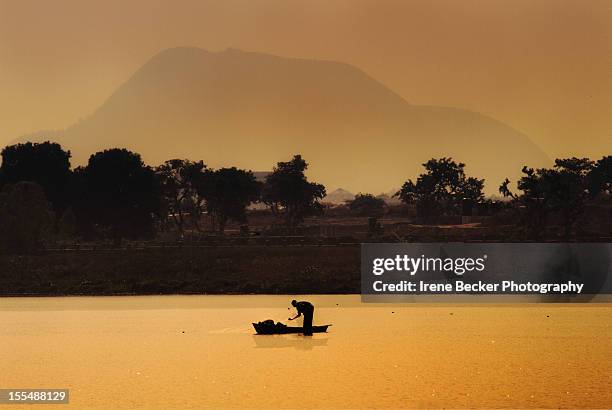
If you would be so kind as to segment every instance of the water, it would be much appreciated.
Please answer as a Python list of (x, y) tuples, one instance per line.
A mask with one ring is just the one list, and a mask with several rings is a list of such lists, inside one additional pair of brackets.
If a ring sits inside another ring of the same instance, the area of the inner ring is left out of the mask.
[(316, 304), (315, 324), (333, 323), (329, 333), (307, 338), (297, 335), (255, 336), (249, 322), (270, 318), (284, 322), (291, 313), (287, 308), (292, 296), (150, 296), (134, 297), (0, 298), (0, 388), (70, 388), (71, 409), (319, 408), (480, 407), (587, 408), (612, 408), (612, 305), (516, 305), (494, 306), (424, 305), (396, 306), (359, 304), (359, 296), (316, 296), (307, 298)]

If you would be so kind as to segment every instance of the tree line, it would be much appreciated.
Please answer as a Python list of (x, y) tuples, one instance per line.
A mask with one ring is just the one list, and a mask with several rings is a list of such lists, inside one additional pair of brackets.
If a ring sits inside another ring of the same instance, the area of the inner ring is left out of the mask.
[[(326, 195), (325, 186), (308, 180), (305, 174), (309, 164), (298, 154), (286, 162), (279, 162), (263, 181), (258, 181), (253, 172), (235, 167), (212, 169), (203, 162), (184, 159), (172, 159), (156, 167), (146, 165), (139, 154), (120, 148), (109, 149), (92, 154), (86, 165), (72, 169), (70, 162), (71, 154), (54, 142), (28, 143), (6, 146), (1, 152), (0, 183), (0, 247), (27, 250), (35, 247), (41, 232), (50, 230), (59, 235), (93, 238), (109, 238), (118, 243), (123, 239), (152, 236), (161, 225), (173, 224), (182, 235), (189, 225), (198, 231), (204, 231), (200, 225), (203, 214), (208, 217), (215, 232), (223, 234), (228, 221), (247, 224), (247, 208), (254, 203), (263, 204), (289, 227), (296, 227), (307, 216), (324, 212), (321, 201)], [(549, 214), (563, 215), (568, 235), (588, 200), (600, 195), (609, 197), (612, 189), (612, 156), (606, 156), (596, 162), (585, 158), (557, 159), (552, 169), (523, 168), (523, 177), (518, 181), (516, 194), (512, 190), (508, 179), (498, 189), (516, 212), (517, 223), (537, 232)], [(450, 158), (429, 159), (424, 165), (424, 171), (415, 181), (407, 180), (395, 195), (403, 202), (413, 207), (420, 216), (460, 215), (466, 203), (480, 203), (484, 201), (484, 180), (465, 175), (465, 165)], [(360, 194), (348, 204), (350, 209), (361, 214), (376, 213), (385, 207), (384, 201), (369, 194)]]
[[(499, 187), (498, 191), (507, 201), (504, 206), (513, 213), (514, 224), (525, 232), (527, 237), (537, 239), (541, 237), (549, 220), (553, 216), (560, 220), (559, 225), (563, 227), (565, 237), (569, 238), (579, 218), (584, 212), (588, 202), (600, 198), (610, 206), (612, 190), (612, 156), (605, 156), (595, 162), (585, 158), (556, 159), (553, 167), (534, 169), (526, 166), (522, 168), (522, 176), (517, 182), (517, 192), (512, 192), (510, 180), (506, 178)], [(464, 169), (466, 164), (454, 162), (451, 157), (430, 160), (423, 164), (425, 172), (419, 176), (415, 182), (408, 180), (396, 195), (404, 202), (415, 206), (419, 215), (427, 217), (446, 215), (461, 215), (465, 206), (485, 202), (483, 190), (485, 180), (467, 176)]]
[(157, 225), (171, 221), (182, 234), (185, 230), (187, 218), (197, 230), (201, 230), (199, 222), (204, 212), (211, 219), (216, 232), (223, 233), (228, 221), (247, 222), (246, 209), (256, 201), (265, 204), (289, 226), (296, 226), (307, 216), (322, 211), (320, 201), (326, 194), (324, 185), (308, 181), (305, 174), (308, 164), (300, 155), (295, 155), (290, 161), (277, 163), (264, 182), (258, 181), (253, 172), (235, 167), (215, 169), (209, 168), (201, 161), (172, 159), (154, 168), (144, 164), (139, 154), (119, 148), (105, 150), (91, 155), (86, 165), (72, 169), (70, 163), (71, 154), (55, 142), (34, 143), (29, 142), (5, 147), (1, 152), (2, 162), (0, 169), (0, 217), (5, 247), (31, 248), (42, 230), (51, 229), (60, 234), (64, 232), (91, 238), (102, 237), (118, 242), (125, 238), (139, 238), (153, 235)]
[(510, 182), (507, 178), (499, 187), (499, 192), (505, 197), (510, 199), (518, 215), (518, 222), (530, 236), (536, 239), (540, 237), (550, 216), (555, 215), (561, 219), (561, 224), (564, 228), (566, 237), (570, 236), (580, 216), (584, 213), (586, 204), (596, 198), (601, 198), (609, 205), (612, 192), (612, 156), (605, 156), (597, 161), (592, 161), (587, 158), (556, 159), (553, 168), (548, 169), (544, 168), (538, 169), (523, 167), (522, 172), (523, 176), (518, 181), (516, 194), (510, 187)]

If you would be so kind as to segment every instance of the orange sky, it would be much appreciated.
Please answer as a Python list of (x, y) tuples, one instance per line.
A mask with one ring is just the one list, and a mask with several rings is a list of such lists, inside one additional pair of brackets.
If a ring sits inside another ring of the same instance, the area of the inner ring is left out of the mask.
[(310, 0), (246, 1), (63, 0), (0, 0), (0, 144), (5, 144), (18, 135), (42, 129), (64, 128), (92, 111), (153, 54), (169, 46), (192, 45), (215, 51), (231, 47), (286, 56), (336, 60), (356, 65), (403, 96), (410, 103), (462, 107), (493, 116), (526, 133), (552, 157), (572, 155), (595, 157), (612, 153), (612, 1), (483, 0), (371, 1)]

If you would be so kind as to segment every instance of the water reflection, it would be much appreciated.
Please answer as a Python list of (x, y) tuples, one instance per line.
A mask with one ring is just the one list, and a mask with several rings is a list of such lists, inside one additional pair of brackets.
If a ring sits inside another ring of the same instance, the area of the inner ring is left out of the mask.
[(252, 336), (255, 343), (255, 348), (293, 348), (297, 350), (311, 350), (316, 347), (326, 347), (329, 338), (306, 337), (299, 335), (258, 335), (256, 334)]

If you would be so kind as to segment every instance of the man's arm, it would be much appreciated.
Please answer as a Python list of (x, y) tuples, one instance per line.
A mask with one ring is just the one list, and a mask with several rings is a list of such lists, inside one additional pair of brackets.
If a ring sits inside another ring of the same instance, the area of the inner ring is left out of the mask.
[(299, 310), (296, 316), (292, 318), (288, 318), (288, 320), (291, 320), (289, 321), (296, 319), (301, 316), (301, 312)]

